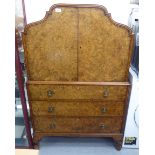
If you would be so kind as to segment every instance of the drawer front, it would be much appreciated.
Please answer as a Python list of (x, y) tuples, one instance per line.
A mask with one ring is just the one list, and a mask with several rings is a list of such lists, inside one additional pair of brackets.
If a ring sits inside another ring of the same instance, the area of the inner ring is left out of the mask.
[(32, 101), (30, 102), (32, 110), (32, 114), (35, 116), (43, 116), (47, 115), (50, 116), (54, 115), (59, 116), (123, 116), (124, 103), (122, 102), (114, 102), (109, 101), (103, 102), (59, 102), (41, 101)]
[(128, 86), (91, 86), (93, 85), (88, 86), (84, 86), (80, 85), (81, 86), (75, 85), (52, 85), (48, 84), (50, 85), (33, 84), (29, 84), (28, 86), (29, 94), (29, 100), (43, 100), (62, 99), (90, 99), (109, 100), (113, 100), (124, 101), (126, 98), (127, 94), (127, 90)]
[(35, 117), (33, 121), (34, 121), (33, 123), (35, 132), (46, 132), (61, 133), (65, 133), (70, 132), (74, 133), (78, 132), (87, 133), (120, 133), (121, 131), (122, 121), (122, 117), (83, 117), (85, 118), (71, 117), (66, 118), (64, 117), (56, 117), (58, 118), (50, 117)]

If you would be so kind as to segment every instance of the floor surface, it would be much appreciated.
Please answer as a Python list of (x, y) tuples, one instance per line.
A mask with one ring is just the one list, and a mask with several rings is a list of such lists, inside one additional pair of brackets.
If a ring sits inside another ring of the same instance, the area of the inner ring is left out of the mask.
[(48, 138), (43, 138), (40, 142), (40, 151), (39, 155), (137, 155), (139, 154), (139, 150), (137, 149), (130, 149), (122, 148), (121, 151), (117, 151), (114, 146), (113, 140), (108, 138), (76, 138), (50, 137), (46, 137)]

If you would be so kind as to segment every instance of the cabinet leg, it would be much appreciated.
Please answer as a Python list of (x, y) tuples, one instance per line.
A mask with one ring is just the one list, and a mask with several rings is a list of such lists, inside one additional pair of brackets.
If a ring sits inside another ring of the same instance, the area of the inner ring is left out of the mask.
[(120, 151), (122, 147), (123, 137), (124, 136), (114, 136), (113, 139), (115, 144), (115, 148), (119, 151)]
[(34, 144), (34, 149), (39, 150), (39, 144), (37, 143), (38, 144)]
[(33, 138), (34, 148), (35, 149), (39, 149), (39, 142), (43, 136), (39, 134), (34, 134)]

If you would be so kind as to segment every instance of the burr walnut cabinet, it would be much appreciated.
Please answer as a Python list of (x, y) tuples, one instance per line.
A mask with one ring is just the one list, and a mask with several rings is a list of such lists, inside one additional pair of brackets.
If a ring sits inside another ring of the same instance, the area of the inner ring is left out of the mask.
[(118, 23), (113, 20), (105, 7), (98, 5), (86, 5), (82, 4), (78, 5), (68, 4), (56, 4), (51, 7), (42, 20), (26, 25), (23, 35), (23, 43), (25, 55), (25, 61), (28, 79), (27, 86), (28, 97), (30, 108), (30, 113), (33, 130), (33, 140), (36, 145), (43, 136), (67, 136), (100, 137), (112, 137), (115, 143), (116, 148), (120, 150), (122, 144), (129, 99), (130, 95), (131, 85), (129, 79), (129, 69), (133, 46), (133, 42), (134, 36), (130, 28), (125, 25)]

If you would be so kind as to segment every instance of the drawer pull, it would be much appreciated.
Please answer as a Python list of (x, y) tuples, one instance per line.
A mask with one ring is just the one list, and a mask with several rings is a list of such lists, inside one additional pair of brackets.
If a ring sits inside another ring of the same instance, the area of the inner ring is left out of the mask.
[(55, 123), (51, 123), (49, 127), (51, 129), (55, 129), (56, 128), (56, 124)]
[(104, 98), (105, 97), (109, 96), (109, 92), (108, 88), (105, 88), (103, 94)]
[(104, 124), (100, 124), (100, 128), (103, 129), (105, 129), (105, 125)]
[(54, 91), (50, 90), (47, 91), (47, 96), (50, 97), (51, 97), (55, 94)]
[(55, 108), (53, 107), (48, 107), (48, 112), (51, 113), (55, 111)]
[(101, 110), (102, 113), (106, 113), (107, 111), (107, 110), (104, 106)]

